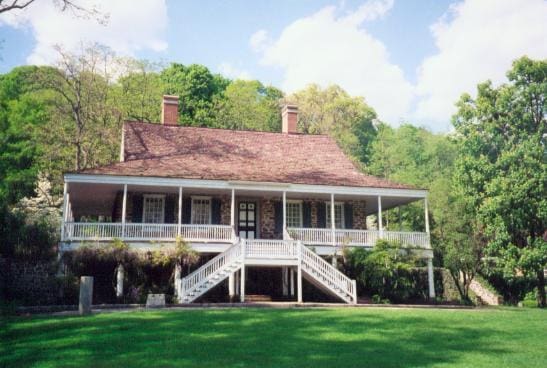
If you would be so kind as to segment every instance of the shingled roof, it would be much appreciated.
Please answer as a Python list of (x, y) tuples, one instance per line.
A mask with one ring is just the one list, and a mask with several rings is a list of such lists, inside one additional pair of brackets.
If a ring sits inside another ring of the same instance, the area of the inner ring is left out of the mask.
[(393, 188), (407, 189), (411, 187), (361, 173), (330, 137), (323, 135), (290, 134), (178, 126), (171, 126), (138, 122), (125, 122), (124, 127), (124, 161), (105, 166), (85, 170), (81, 173), (92, 174), (217, 180), (269, 182), (343, 186)]

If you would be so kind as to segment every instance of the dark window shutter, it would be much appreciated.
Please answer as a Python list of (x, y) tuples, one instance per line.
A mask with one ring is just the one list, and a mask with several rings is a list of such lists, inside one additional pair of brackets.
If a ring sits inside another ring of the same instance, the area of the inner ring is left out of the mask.
[(317, 202), (317, 218), (318, 228), (326, 228), (326, 204), (323, 202)]
[(309, 202), (303, 202), (302, 207), (302, 217), (303, 221), (302, 226), (305, 228), (311, 228), (311, 203)]
[(191, 220), (191, 198), (185, 198), (187, 199), (183, 199), (182, 214), (182, 223), (186, 224), (190, 224)]
[(283, 208), (282, 202), (276, 201), (278, 202), (274, 202), (274, 212), (275, 232), (280, 235), (283, 231)]
[(175, 223), (175, 213), (174, 215), (175, 209), (175, 200), (173, 196), (166, 196), (165, 201), (165, 223), (166, 223), (170, 224)]
[(220, 224), (221, 222), (221, 201), (217, 198), (213, 198), (211, 202), (211, 220), (212, 224)]
[(348, 203), (344, 203), (344, 224), (343, 224), (346, 229), (352, 229), (353, 227), (353, 208), (352, 204)]
[(132, 202), (133, 206), (132, 211), (132, 222), (137, 223), (142, 223), (143, 219), (142, 220), (143, 208), (143, 196), (140, 194), (134, 194), (133, 197)]

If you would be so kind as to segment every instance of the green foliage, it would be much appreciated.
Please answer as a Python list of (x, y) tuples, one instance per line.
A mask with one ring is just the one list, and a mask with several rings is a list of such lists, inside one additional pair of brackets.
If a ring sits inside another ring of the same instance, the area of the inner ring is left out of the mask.
[(182, 125), (203, 126), (214, 126), (214, 115), (213, 102), (216, 97), (220, 96), (229, 84), (229, 80), (219, 75), (212, 74), (209, 69), (202, 65), (194, 64), (187, 66), (173, 62), (171, 65), (163, 70), (160, 75), (164, 88), (164, 93), (172, 95), (178, 95), (181, 102), (179, 105), (179, 121)]
[(376, 114), (372, 108), (366, 104), (363, 98), (357, 97), (352, 97), (338, 85), (332, 85), (322, 90), (318, 85), (312, 84), (306, 88), (291, 95), (286, 99), (297, 104), (299, 109), (299, 119), (298, 128), (300, 132), (311, 134), (327, 134), (334, 138), (346, 154), (364, 163), (368, 162), (371, 143), (374, 139), (376, 133), (372, 123), (376, 118)]
[(36, 145), (34, 139), (37, 129), (45, 124), (49, 119), (43, 96), (37, 92), (33, 77), (39, 68), (31, 66), (14, 68), (11, 72), (0, 76), (0, 203), (9, 204), (16, 203), (20, 198), (32, 194), (39, 169), (39, 163), (38, 156), (40, 152), (40, 147)]
[(386, 299), (392, 302), (396, 302), (407, 301), (417, 296), (421, 291), (416, 292), (415, 283), (413, 276), (413, 272), (418, 264), (418, 260), (412, 249), (403, 247), (399, 244), (391, 243), (384, 240), (379, 240), (371, 250), (356, 248), (348, 253), (346, 266), (347, 271), (357, 279), (364, 291), (374, 296), (377, 300), (382, 300)]
[(476, 100), (464, 94), (457, 105), (459, 109), (453, 120), (460, 141), (461, 153), (456, 166), (456, 179), (465, 201), (476, 217), (478, 231), (482, 231), (487, 239), (486, 254), (496, 261), (493, 267), (510, 277), (518, 272), (537, 275), (540, 305), (546, 306), (543, 269), (547, 267), (547, 243), (543, 238), (547, 222), (547, 165), (545, 148), (547, 133), (547, 121), (545, 117), (547, 109), (547, 61), (533, 61), (525, 57), (514, 62), (512, 70), (508, 72), (509, 83), (495, 88), (490, 81), (479, 85)]
[(230, 129), (237, 129), (267, 131), (281, 131), (281, 117), (279, 104), (279, 100), (283, 97), (283, 93), (279, 89), (269, 86), (265, 87), (263, 84), (256, 80), (252, 81), (236, 80), (228, 85), (222, 95), (215, 98), (215, 126)]
[(4, 205), (0, 205), (0, 257), (2, 257), (16, 261), (41, 262), (54, 262), (56, 252), (55, 247), (59, 241), (58, 236), (58, 227), (54, 226), (47, 218), (43, 218), (36, 221), (28, 221), (24, 213), (12, 210)]

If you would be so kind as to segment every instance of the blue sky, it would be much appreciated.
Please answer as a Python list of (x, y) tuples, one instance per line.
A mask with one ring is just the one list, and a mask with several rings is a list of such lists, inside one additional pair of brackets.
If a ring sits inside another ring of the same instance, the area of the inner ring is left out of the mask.
[(59, 11), (46, 0), (25, 11), (0, 16), (0, 37), (3, 41), (1, 53), (0, 72), (5, 73), (16, 65), (54, 63), (56, 56), (52, 44), (63, 44), (66, 48), (74, 47), (81, 42), (99, 42), (107, 45), (120, 54), (164, 62), (199, 63), (233, 78), (252, 78), (277, 86), (290, 93), (312, 82), (322, 85), (337, 83), (353, 95), (363, 96), (378, 112), (381, 119), (395, 125), (405, 121), (427, 126), (436, 131), (447, 131), (457, 97), (464, 92), (473, 92), (477, 83), (487, 79), (501, 84), (512, 60), (525, 54), (537, 58), (547, 58), (547, 27), (540, 26), (547, 20), (547, 3), (543, 0), (423, 0), (313, 1), (309, 0), (257, 1), (177, 1), (151, 0), (136, 3), (131, 0), (104, 1), (80, 1), (96, 6), (111, 17), (105, 27), (90, 19), (77, 18)]

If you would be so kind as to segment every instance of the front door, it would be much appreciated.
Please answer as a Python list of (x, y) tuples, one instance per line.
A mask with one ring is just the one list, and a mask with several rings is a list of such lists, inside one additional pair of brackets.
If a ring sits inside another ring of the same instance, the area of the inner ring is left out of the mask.
[(249, 239), (254, 239), (256, 236), (256, 202), (252, 201), (240, 201), (239, 204), (239, 216), (238, 231), (239, 237)]

